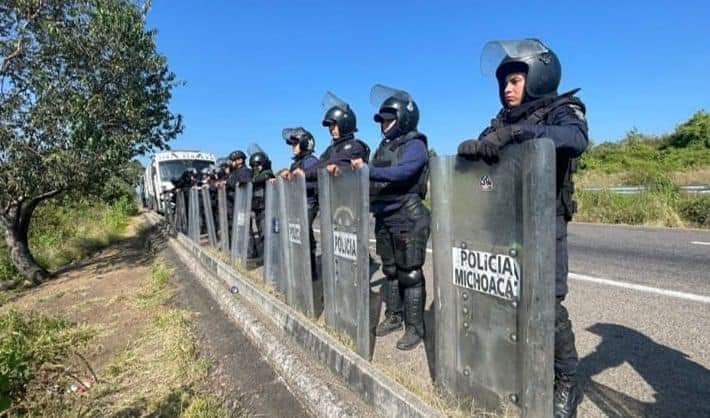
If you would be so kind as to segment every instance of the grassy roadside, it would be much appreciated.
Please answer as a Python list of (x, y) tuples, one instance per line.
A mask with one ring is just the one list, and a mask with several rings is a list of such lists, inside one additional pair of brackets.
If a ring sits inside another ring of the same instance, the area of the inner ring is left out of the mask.
[[(650, 136), (634, 131), (629, 132), (621, 141), (614, 143), (604, 143), (591, 146), (580, 160), (580, 171), (576, 177), (579, 211), (575, 219), (588, 222), (653, 225), (673, 227), (693, 227), (710, 228), (710, 196), (688, 195), (681, 193), (679, 186), (710, 184), (710, 113), (700, 111), (677, 127), (672, 134), (661, 136)], [(598, 192), (584, 191), (591, 187), (608, 187), (622, 185), (644, 186), (647, 191), (633, 195), (620, 195), (605, 190)]]
[[(0, 406), (8, 415), (51, 416), (118, 416), (221, 417), (230, 415), (220, 400), (210, 395), (209, 362), (200, 356), (198, 342), (191, 330), (192, 320), (190, 313), (170, 306), (175, 289), (171, 283), (172, 269), (163, 259), (154, 260), (149, 267), (130, 258), (115, 263), (117, 254), (125, 256), (125, 248), (103, 253), (85, 267), (35, 291), (26, 293), (0, 309)], [(135, 252), (139, 257), (144, 250), (135, 248)]]
[[(36, 210), (30, 229), (30, 247), (38, 263), (47, 270), (54, 271), (73, 262), (81, 261), (94, 253), (121, 238), (131, 218), (138, 214), (138, 208), (130, 196), (122, 196), (112, 203), (86, 200), (70, 201), (50, 201), (42, 205)], [(0, 280), (11, 280), (17, 277), (17, 272), (10, 261), (4, 239), (0, 239)]]

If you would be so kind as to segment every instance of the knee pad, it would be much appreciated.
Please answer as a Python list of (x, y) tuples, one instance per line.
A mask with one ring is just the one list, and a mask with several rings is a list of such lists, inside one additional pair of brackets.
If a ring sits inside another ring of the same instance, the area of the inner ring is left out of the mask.
[(382, 268), (383, 274), (389, 278), (395, 278), (397, 275), (397, 270), (395, 265), (383, 265)]
[(421, 269), (414, 270), (397, 270), (397, 278), (402, 288), (420, 287), (424, 287), (424, 277), (423, 273)]

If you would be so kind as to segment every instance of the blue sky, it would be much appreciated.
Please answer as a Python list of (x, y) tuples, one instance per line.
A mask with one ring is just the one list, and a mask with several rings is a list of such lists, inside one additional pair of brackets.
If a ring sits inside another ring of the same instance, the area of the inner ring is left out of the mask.
[(597, 142), (618, 139), (633, 127), (650, 134), (666, 133), (700, 109), (710, 110), (710, 83), (707, 75), (710, 63), (710, 1), (605, 1), (583, 2), (557, 1), (359, 1), (219, 1), (155, 0), (148, 22), (158, 32), (158, 49), (168, 57), (170, 67), (186, 85), (176, 90), (171, 107), (185, 117), (186, 131), (171, 145), (175, 149), (198, 149), (222, 155), (253, 142), (262, 145), (278, 168), (289, 164), (290, 150), (281, 139), (281, 128), (302, 125), (315, 134), (319, 154), (331, 139), (322, 125), (321, 98), (328, 89), (350, 103), (357, 112), (361, 138), (375, 148), (381, 136), (371, 117), (375, 110), (369, 102), (369, 90), (376, 82), (404, 89), (413, 95), (421, 110), (420, 130), (430, 137), (430, 145), (440, 153), (453, 153), (461, 139), (476, 137), (500, 108), (495, 81), (480, 74), (479, 59), (482, 47), (488, 40), (536, 37), (544, 40), (561, 57), (563, 72), (560, 92), (579, 87), (588, 110), (591, 137)]

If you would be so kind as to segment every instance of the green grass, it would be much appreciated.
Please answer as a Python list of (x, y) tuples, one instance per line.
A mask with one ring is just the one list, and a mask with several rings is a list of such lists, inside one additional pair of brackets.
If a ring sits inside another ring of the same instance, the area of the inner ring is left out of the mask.
[[(683, 195), (678, 186), (710, 183), (710, 113), (700, 111), (679, 126), (669, 135), (653, 137), (632, 131), (619, 143), (604, 143), (590, 147), (580, 160), (580, 171), (576, 176), (579, 211), (574, 219), (589, 222), (658, 225), (673, 227), (709, 227), (710, 197)], [(585, 187), (606, 187), (620, 185), (644, 186), (648, 191), (634, 195), (622, 195), (609, 192), (584, 192)]]
[(28, 383), (40, 373), (40, 369), (49, 364), (62, 364), (71, 353), (77, 352), (84, 348), (94, 335), (94, 331), (83, 327), (78, 327), (60, 318), (50, 317), (33, 312), (23, 313), (13, 310), (0, 314), (0, 410), (6, 409), (23, 397)]
[[(128, 224), (131, 217), (138, 213), (138, 209), (131, 196), (123, 196), (111, 204), (99, 201), (84, 200), (72, 201), (68, 199), (57, 201), (49, 201), (36, 209), (30, 228), (30, 248), (37, 262), (47, 270), (52, 271), (76, 261), (84, 259), (99, 249), (104, 247), (117, 240)], [(7, 248), (3, 238), (0, 242), (0, 280), (13, 280), (19, 274), (10, 261)]]

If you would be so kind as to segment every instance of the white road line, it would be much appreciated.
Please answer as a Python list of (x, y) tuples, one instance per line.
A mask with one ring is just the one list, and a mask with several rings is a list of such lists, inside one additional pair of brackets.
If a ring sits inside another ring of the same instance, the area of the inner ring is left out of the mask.
[(614, 280), (600, 278), (574, 273), (570, 272), (568, 277), (571, 279), (589, 282), (639, 291), (677, 298), (706, 304), (710, 304), (710, 297), (706, 296), (683, 292), (664, 289), (652, 287)]
[[(622, 288), (655, 294), (682, 299), (706, 304), (710, 304), (710, 297), (696, 294), (646, 286), (622, 281), (599, 278), (581, 274), (570, 272), (568, 276), (570, 279), (589, 282), (593, 283)], [(371, 238), (368, 242), (372, 243), (376, 243), (376, 240)], [(430, 248), (425, 249), (428, 253), (432, 253), (432, 249)], [(701, 245), (710, 245), (710, 243), (702, 243)], [(316, 229), (319, 234), (321, 232)]]
[(710, 242), (696, 241), (692, 241), (691, 244), (697, 245), (710, 246)]

